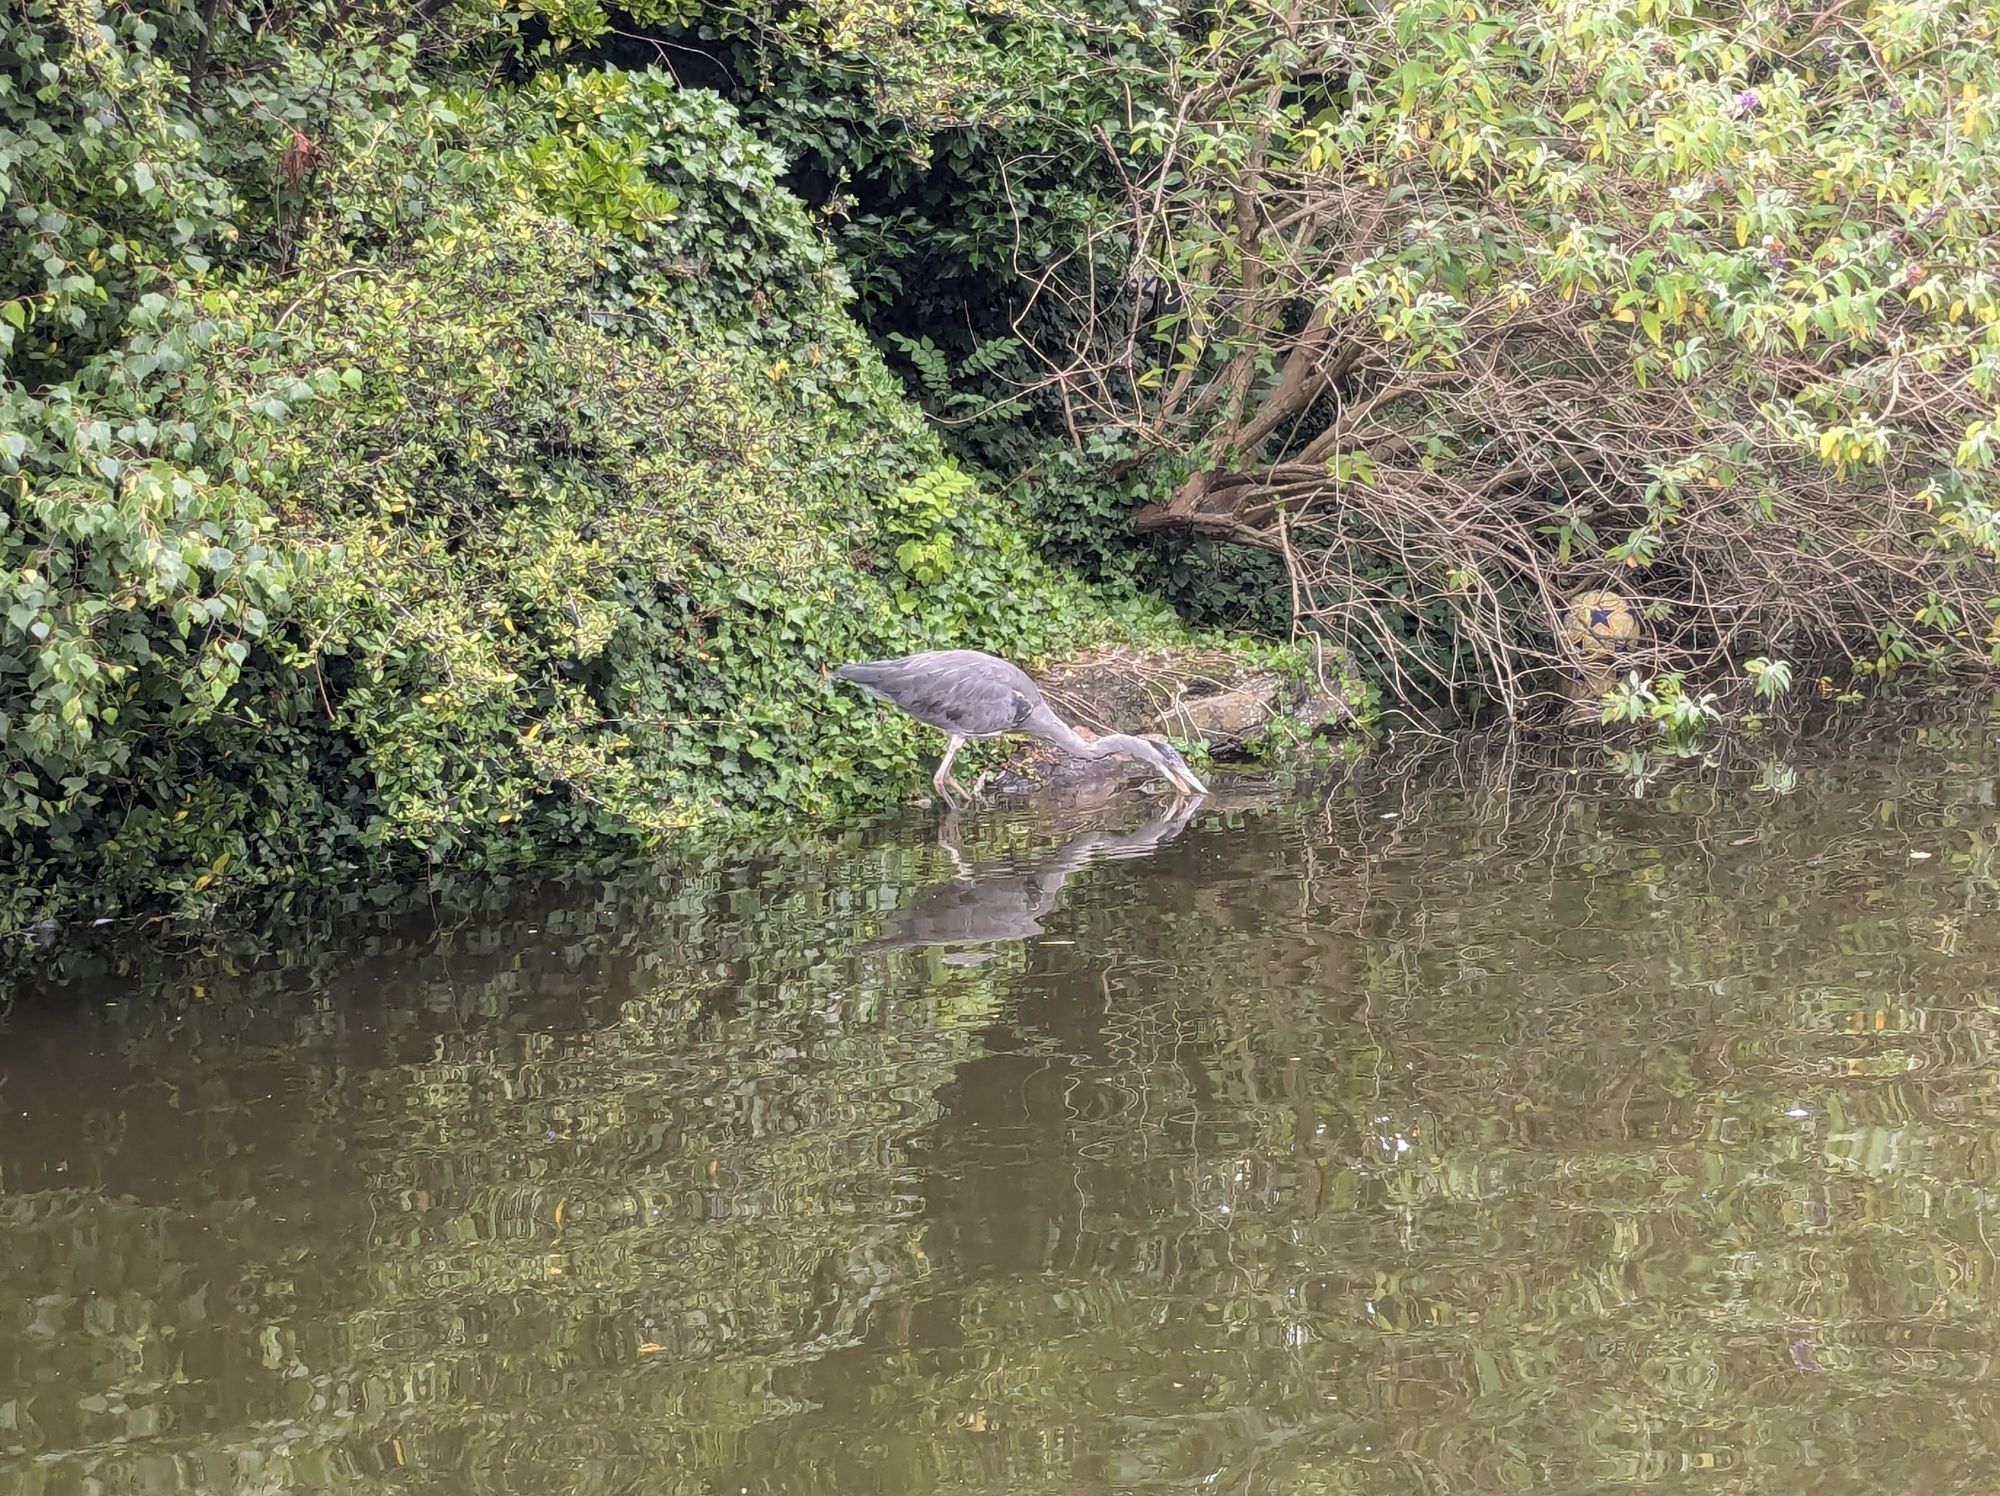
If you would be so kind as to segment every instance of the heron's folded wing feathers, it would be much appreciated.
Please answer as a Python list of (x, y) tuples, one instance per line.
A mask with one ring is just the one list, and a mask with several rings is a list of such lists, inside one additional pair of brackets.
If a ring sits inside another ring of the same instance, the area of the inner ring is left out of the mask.
[(1040, 693), (1026, 674), (1003, 659), (973, 651), (935, 651), (901, 658), (843, 666), (835, 673), (900, 708), (913, 717), (949, 733), (970, 737), (987, 737), (1019, 730), (1041, 703)]

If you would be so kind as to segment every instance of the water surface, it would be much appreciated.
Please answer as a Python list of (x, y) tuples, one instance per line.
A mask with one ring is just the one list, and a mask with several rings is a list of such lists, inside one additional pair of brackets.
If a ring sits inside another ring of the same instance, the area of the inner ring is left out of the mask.
[(1097, 806), (969, 814), (943, 847), (923, 815), (641, 879), (498, 889), (396, 914), (349, 912), (167, 948), (128, 934), (57, 950), (0, 1017), (0, 1492), (365, 1491), (999, 1493), (1991, 1490), (2000, 1476), (2000, 871), (1994, 857), (2000, 709), (1981, 708), (1733, 749), (1719, 763), (1610, 768), (1595, 747), (1496, 743), (1287, 784), (1237, 776), (1186, 819), (1133, 790)]

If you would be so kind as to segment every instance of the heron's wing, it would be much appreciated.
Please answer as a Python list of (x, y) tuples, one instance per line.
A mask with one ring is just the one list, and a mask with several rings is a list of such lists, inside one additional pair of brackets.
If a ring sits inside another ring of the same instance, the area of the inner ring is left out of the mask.
[(1007, 661), (975, 651), (925, 652), (895, 659), (844, 665), (835, 673), (887, 701), (922, 722), (962, 737), (986, 737), (1017, 731), (1043, 702), (1039, 691), (1027, 674)]

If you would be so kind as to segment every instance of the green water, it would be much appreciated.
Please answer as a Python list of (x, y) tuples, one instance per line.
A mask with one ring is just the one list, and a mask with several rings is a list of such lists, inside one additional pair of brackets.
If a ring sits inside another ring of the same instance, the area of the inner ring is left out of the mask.
[(343, 914), (170, 950), (120, 931), (58, 944), (0, 1017), (0, 1492), (985, 1492), (1988, 1491), (2000, 1482), (2000, 880), (1994, 852), (2000, 709), (1982, 706), (1621, 774), (1592, 747), (1492, 743), (1288, 785), (1228, 776), (1183, 825), (1131, 789), (1096, 807), (968, 815), (945, 850), (926, 815), (654, 877), (448, 896), (432, 910)]

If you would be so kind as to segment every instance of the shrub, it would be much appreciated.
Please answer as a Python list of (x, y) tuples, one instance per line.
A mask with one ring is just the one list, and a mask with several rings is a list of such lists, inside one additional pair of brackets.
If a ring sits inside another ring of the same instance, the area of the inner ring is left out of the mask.
[(494, 868), (560, 854), (632, 852), (693, 826), (875, 803), (908, 781), (923, 731), (824, 682), (837, 660), (931, 644), (983, 644), (1022, 658), (1107, 635), (1163, 634), (1172, 619), (1136, 600), (1109, 605), (1038, 559), (1009, 514), (957, 471), (846, 313), (846, 287), (804, 211), (776, 182), (779, 162), (714, 98), (688, 98), (661, 75), (547, 75), (514, 92), (431, 87), (400, 67), (401, 81), (317, 136), (310, 202), (263, 217), (257, 259), (154, 269), (130, 287), (116, 324), (58, 317), (61, 332), (15, 348), (24, 377), (8, 384), (7, 508), (0, 521), (10, 609), (0, 621), (0, 831), (11, 857), (15, 916), (91, 898), (106, 906), (440, 863)]

